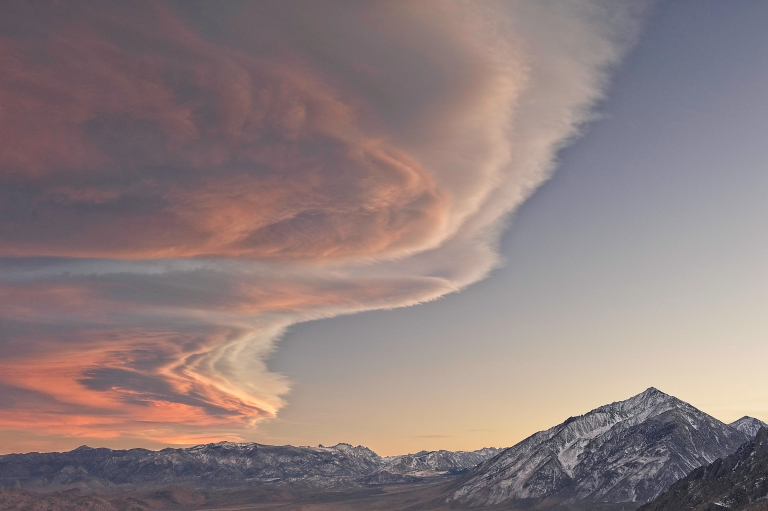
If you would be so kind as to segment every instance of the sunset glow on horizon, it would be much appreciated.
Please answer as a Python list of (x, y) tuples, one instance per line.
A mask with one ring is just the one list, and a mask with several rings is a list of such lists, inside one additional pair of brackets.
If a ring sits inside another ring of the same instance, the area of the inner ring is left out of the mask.
[[(310, 444), (328, 438), (370, 445), (383, 454), (414, 450), (417, 444), (463, 448), (510, 445), (563, 413), (576, 413), (654, 384), (667, 392), (696, 392), (679, 378), (661, 382), (638, 375), (598, 395), (602, 382), (558, 376), (584, 395), (576, 401), (566, 392), (548, 411), (538, 410), (540, 395), (523, 398), (525, 382), (548, 378), (572, 346), (588, 345), (596, 359), (628, 353), (647, 363), (640, 349), (675, 350), (664, 342), (676, 330), (684, 340), (701, 331), (715, 332), (708, 312), (667, 320), (662, 309), (636, 318), (624, 309), (604, 314), (603, 337), (571, 306), (560, 328), (550, 317), (571, 295), (544, 283), (569, 283), (557, 254), (565, 254), (596, 296), (618, 280), (596, 274), (597, 260), (579, 256), (599, 244), (585, 235), (566, 247), (528, 244), (532, 252), (504, 236), (512, 213), (547, 202), (547, 188), (526, 203), (561, 163), (587, 169), (589, 157), (618, 163), (610, 144), (587, 138), (594, 152), (562, 154), (592, 123), (598, 125), (614, 76), (630, 58), (621, 86), (655, 78), (652, 72), (630, 74), (642, 64), (646, 26), (662, 33), (665, 9), (645, 1), (499, 2), (290, 2), (61, 2), (4, 2), (0, 13), (0, 451), (63, 450), (85, 443), (123, 447), (153, 447), (234, 441)], [(511, 263), (508, 288), (527, 289), (530, 299), (491, 293), (473, 320), (462, 317), (464, 289)], [(761, 352), (757, 297), (722, 313), (746, 332), (741, 338)], [(656, 340), (642, 328), (628, 328), (624, 346), (601, 351), (622, 324), (664, 328)], [(607, 223), (612, 214), (598, 184), (583, 196)], [(438, 330), (443, 325), (468, 341), (440, 340), (447, 333), (432, 329), (418, 342), (417, 310)], [(398, 401), (408, 378), (431, 397)], [(413, 429), (386, 436), (387, 420), (412, 419)], [(758, 392), (734, 411), (768, 412)], [(642, 257), (628, 234), (618, 262)], [(508, 403), (493, 402), (481, 392), (498, 387), (513, 395)], [(638, 94), (617, 98), (615, 119), (633, 102)], [(438, 432), (453, 408), (466, 417)], [(350, 431), (366, 431), (366, 416), (383, 424), (356, 438)], [(754, 273), (745, 295), (760, 287), (764, 274)], [(674, 253), (677, 238), (670, 237), (658, 252)], [(567, 240), (579, 229), (568, 225), (556, 240)], [(628, 277), (627, 290), (652, 282)], [(540, 391), (555, 395), (554, 384), (541, 383)], [(707, 406), (705, 390), (691, 400)], [(701, 355), (707, 369), (718, 356)], [(382, 381), (394, 374), (390, 395)], [(425, 366), (423, 388), (416, 365)], [(471, 431), (484, 420), (489, 431)], [(414, 367), (400, 362), (407, 351)], [(724, 393), (711, 402), (723, 408)], [(644, 193), (640, 184), (625, 193)], [(520, 363), (508, 371), (499, 364)]]

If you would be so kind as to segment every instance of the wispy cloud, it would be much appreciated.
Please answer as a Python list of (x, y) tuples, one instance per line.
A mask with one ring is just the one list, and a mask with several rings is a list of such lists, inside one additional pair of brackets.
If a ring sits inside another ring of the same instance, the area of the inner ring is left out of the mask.
[(297, 322), (366, 310), (407, 306), (434, 299), (481, 279), (499, 262), (495, 243), (505, 220), (553, 170), (556, 151), (574, 137), (605, 89), (607, 74), (626, 51), (638, 29), (644, 7), (635, 2), (575, 2), (433, 3), (257, 2), (238, 7), (191, 3), (172, 10), (167, 4), (7, 3), (0, 7), (0, 141), (0, 423), (1, 427), (67, 435), (135, 438), (175, 444), (247, 436), (250, 427), (279, 413), (291, 385), (265, 363), (284, 329)]

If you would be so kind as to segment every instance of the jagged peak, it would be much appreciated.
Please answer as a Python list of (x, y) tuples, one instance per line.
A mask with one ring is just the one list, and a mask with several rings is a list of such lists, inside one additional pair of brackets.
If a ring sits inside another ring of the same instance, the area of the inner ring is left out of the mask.
[(219, 442), (212, 443), (206, 445), (210, 446), (229, 447), (239, 447), (249, 445), (253, 445), (249, 443), (237, 442), (225, 441), (221, 441)]
[(366, 453), (372, 456), (379, 456), (369, 448), (365, 446), (360, 445), (354, 446), (351, 444), (342, 442), (332, 446), (325, 446), (321, 444), (317, 448), (324, 449), (331, 449), (342, 452), (346, 453), (350, 452), (357, 453)]
[[(633, 406), (642, 403), (652, 402), (657, 403), (668, 402), (683, 403), (685, 402), (669, 394), (665, 393), (654, 387), (650, 387), (640, 393), (623, 400), (615, 401), (611, 403), (597, 408), (586, 414), (596, 411), (611, 407), (622, 406), (620, 407)], [(583, 416), (578, 416), (567, 419), (571, 421)]]
[(536, 443), (546, 439), (552, 439), (564, 435), (570, 438), (578, 437), (584, 439), (591, 438), (618, 423), (627, 422), (636, 424), (671, 410), (680, 410), (687, 414), (705, 414), (689, 404), (654, 387), (650, 387), (644, 391), (627, 399), (610, 403), (591, 410), (584, 414), (568, 418), (564, 422), (549, 429), (535, 434), (523, 441)]
[(764, 422), (757, 418), (746, 415), (729, 424), (732, 425), (736, 425), (747, 422), (754, 423), (763, 423), (764, 425)]
[(647, 405), (668, 404), (677, 404), (675, 405), (688, 404), (676, 397), (661, 391), (654, 387), (650, 387), (642, 392), (625, 400), (613, 403), (611, 405), (623, 405), (623, 407), (631, 406), (632, 407), (640, 405), (643, 406)]
[(161, 450), (166, 452), (179, 451), (202, 451), (208, 449), (215, 449), (217, 448), (230, 450), (235, 449), (242, 449), (258, 447), (261, 444), (249, 442), (242, 442), (220, 441), (218, 442), (213, 442), (205, 444), (200, 444), (184, 448), (180, 448), (168, 447)]
[(760, 428), (768, 426), (766, 423), (756, 418), (748, 416), (744, 416), (739, 419), (729, 424), (729, 426), (750, 437), (754, 437)]
[(620, 410), (624, 412), (629, 412), (638, 408), (645, 409), (658, 407), (659, 405), (678, 406), (688, 405), (684, 401), (663, 392), (654, 387), (650, 387), (643, 392), (621, 401), (616, 401), (609, 404), (598, 407), (582, 415), (569, 417), (559, 426), (565, 426), (591, 415), (602, 412)]
[(677, 398), (660, 390), (655, 387), (649, 387), (644, 391), (633, 397), (636, 398), (641, 398), (652, 399), (650, 398), (670, 400), (672, 399), (677, 400)]

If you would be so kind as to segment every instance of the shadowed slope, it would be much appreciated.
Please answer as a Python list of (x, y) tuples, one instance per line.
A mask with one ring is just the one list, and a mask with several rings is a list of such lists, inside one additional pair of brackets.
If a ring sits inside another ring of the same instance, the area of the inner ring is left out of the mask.
[(741, 432), (676, 398), (650, 387), (644, 392), (627, 400), (605, 405), (578, 417), (572, 417), (556, 427), (535, 434), (474, 469), (449, 497), (449, 501), (479, 507), (515, 500), (553, 497), (566, 502), (644, 502), (652, 499), (693, 469), (732, 452), (748, 438)]
[(768, 510), (768, 428), (761, 428), (754, 440), (743, 445), (734, 454), (718, 460), (707, 466), (698, 468), (683, 479), (672, 485), (670, 489), (654, 501), (639, 509), (646, 511), (673, 511), (680, 510), (703, 511), (730, 510), (734, 511), (749, 510)]

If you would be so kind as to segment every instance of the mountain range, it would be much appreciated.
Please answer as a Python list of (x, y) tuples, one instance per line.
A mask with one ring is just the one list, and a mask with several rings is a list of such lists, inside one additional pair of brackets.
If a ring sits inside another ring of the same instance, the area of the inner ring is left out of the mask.
[(472, 452), (428, 451), (400, 456), (382, 457), (366, 447), (341, 444), (330, 447), (301, 447), (222, 442), (185, 448), (154, 451), (142, 449), (116, 450), (83, 446), (70, 452), (14, 454), (0, 456), (0, 488), (106, 488), (121, 485), (152, 485), (189, 484), (197, 486), (300, 486), (318, 489), (418, 481), (463, 472), (498, 453), (501, 449), (487, 448)]
[[(84, 446), (69, 452), (0, 455), (0, 488), (16, 490), (0, 492), (0, 510), (6, 502), (17, 502), (7, 509), (22, 509), (39, 504), (54, 509), (73, 503), (70, 509), (154, 509), (152, 502), (174, 502), (179, 509), (200, 509), (210, 506), (250, 503), (255, 498), (284, 499), (294, 503), (280, 510), (302, 509), (308, 503), (326, 502), (316, 509), (446, 510), (451, 509), (556, 509), (603, 510), (634, 509), (657, 498), (658, 506), (645, 508), (649, 511), (674, 511), (680, 500), (703, 505), (697, 511), (726, 509), (723, 503), (744, 503), (743, 494), (749, 495), (748, 504), (766, 495), (762, 487), (768, 475), (753, 471), (766, 467), (755, 457), (764, 451), (766, 424), (748, 416), (727, 425), (687, 403), (651, 387), (636, 396), (600, 407), (533, 435), (507, 449), (486, 448), (475, 451), (423, 451), (412, 454), (382, 457), (366, 447), (341, 443), (331, 447), (301, 447), (222, 442), (186, 448), (114, 450)], [(728, 484), (745, 490), (728, 493)]]
[(545, 500), (567, 502), (646, 502), (652, 500), (694, 469), (730, 454), (750, 439), (756, 419), (744, 418), (729, 425), (672, 396), (650, 387), (644, 392), (629, 399), (602, 406), (578, 417), (572, 417), (552, 428), (537, 433), (481, 464), (454, 485), (447, 501), (470, 507), (490, 506), (517, 500)]

